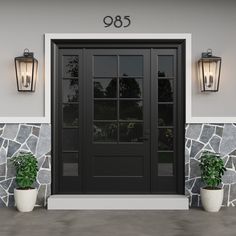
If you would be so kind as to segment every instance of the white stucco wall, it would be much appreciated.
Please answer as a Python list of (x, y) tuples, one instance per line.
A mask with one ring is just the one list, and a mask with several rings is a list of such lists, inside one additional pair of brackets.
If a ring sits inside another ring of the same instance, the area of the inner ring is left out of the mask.
[[(0, 7), (0, 111), (0, 117), (21, 116), (44, 116), (44, 33), (51, 33), (163, 33), (192, 33), (192, 112), (193, 116), (209, 117), (236, 117), (236, 110), (234, 105), (236, 98), (236, 68), (235, 64), (236, 48), (236, 0), (230, 0), (223, 1), (219, 0), (200, 0), (196, 1), (188, 0), (148, 0), (144, 1), (132, 0), (88, 0), (84, 1), (80, 0), (42, 0), (38, 1), (26, 0), (0, 0)], [(196, 63), (202, 51), (212, 47), (214, 53), (223, 59), (220, 89), (219, 93), (205, 94), (200, 93), (197, 78)], [(26, 47), (35, 52), (35, 56), (39, 61), (39, 77), (37, 85), (36, 92), (31, 94), (19, 93), (16, 90), (15, 72), (13, 61), (14, 57), (20, 55)], [(132, 19), (132, 26), (124, 29), (104, 28), (102, 20), (105, 15), (118, 15), (130, 15)]]

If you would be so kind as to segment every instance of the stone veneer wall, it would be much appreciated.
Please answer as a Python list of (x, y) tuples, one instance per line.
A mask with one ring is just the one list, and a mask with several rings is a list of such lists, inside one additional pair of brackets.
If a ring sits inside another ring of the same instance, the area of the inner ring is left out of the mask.
[(187, 196), (189, 196), (191, 206), (199, 206), (201, 205), (199, 193), (200, 188), (203, 184), (200, 177), (199, 158), (203, 150), (208, 150), (214, 152), (220, 153), (222, 156), (227, 170), (222, 180), (222, 186), (224, 189), (224, 195), (223, 206), (236, 206), (236, 124), (190, 124), (186, 126), (186, 131), (185, 154), (185, 192)]
[[(13, 192), (15, 185), (15, 173), (9, 160), (20, 151), (30, 151), (37, 157), (39, 164), (39, 170), (36, 185), (38, 187), (39, 191), (37, 202), (38, 205), (45, 205), (47, 197), (50, 195), (51, 171), (51, 156), (50, 152), (51, 148), (51, 127), (47, 124), (0, 124), (0, 206), (14, 206), (14, 201)], [(223, 179), (223, 185), (225, 192), (223, 206), (232, 206), (236, 205), (236, 124), (188, 124), (186, 128), (185, 157), (185, 181), (186, 179), (185, 189), (186, 195), (189, 197), (191, 206), (201, 206), (199, 192), (202, 183), (200, 178), (199, 159), (200, 155), (203, 150), (208, 150), (221, 153), (223, 157), (227, 171)]]
[(20, 151), (29, 151), (33, 153), (37, 157), (39, 166), (39, 170), (35, 186), (39, 189), (37, 201), (37, 205), (45, 205), (47, 197), (50, 195), (51, 171), (51, 156), (50, 152), (51, 148), (51, 129), (50, 125), (44, 124), (0, 124), (0, 206), (14, 206), (14, 199), (13, 192), (16, 185), (15, 180), (15, 171), (10, 161), (13, 156)]

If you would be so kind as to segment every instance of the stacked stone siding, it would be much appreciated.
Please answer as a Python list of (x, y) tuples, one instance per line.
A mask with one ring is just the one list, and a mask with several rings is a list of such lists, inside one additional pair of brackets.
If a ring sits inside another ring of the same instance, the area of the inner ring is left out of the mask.
[(40, 124), (0, 124), (0, 206), (14, 206), (14, 199), (13, 192), (16, 185), (15, 180), (15, 170), (12, 165), (10, 161), (12, 157), (20, 151), (32, 152), (36, 156), (38, 160), (39, 170), (37, 178), (37, 182), (35, 184), (39, 191), (38, 193), (37, 204), (40, 205), (45, 205), (47, 197), (50, 195), (51, 171), (51, 129), (50, 125)]
[[(37, 204), (40, 205), (45, 206), (47, 198), (50, 194), (51, 176), (51, 126), (47, 124), (0, 124), (0, 206), (14, 206), (13, 190), (16, 185), (15, 180), (15, 171), (10, 161), (10, 159), (20, 151), (30, 151), (37, 157), (39, 165), (39, 171), (35, 185), (39, 190)], [(201, 154), (203, 150), (208, 150), (219, 153), (222, 155), (227, 171), (223, 178), (223, 182), (222, 186), (225, 190), (223, 206), (236, 206), (236, 124), (188, 124), (186, 127), (185, 154), (185, 193), (189, 198), (191, 206), (199, 206), (201, 205), (199, 193), (200, 188), (203, 184), (200, 177), (199, 160)]]
[(199, 192), (201, 187), (203, 186), (200, 176), (199, 159), (202, 151), (207, 150), (221, 154), (225, 164), (227, 170), (223, 178), (222, 185), (221, 185), (224, 189), (224, 195), (223, 206), (236, 206), (236, 124), (190, 124), (186, 126), (185, 159), (185, 194), (189, 197), (191, 206), (200, 206), (201, 204)]

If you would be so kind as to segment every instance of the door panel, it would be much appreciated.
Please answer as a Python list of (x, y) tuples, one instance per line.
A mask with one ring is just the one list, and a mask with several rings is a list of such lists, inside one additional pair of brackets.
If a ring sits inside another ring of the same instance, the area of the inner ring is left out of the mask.
[(125, 192), (130, 193), (141, 193), (150, 192), (150, 139), (143, 141), (144, 134), (148, 135), (150, 128), (149, 111), (150, 113), (149, 92), (150, 62), (149, 50), (100, 49), (86, 50), (86, 84), (87, 100), (86, 119), (87, 123), (86, 128), (86, 138), (87, 142), (86, 149), (86, 177), (85, 191), (89, 193), (121, 193)]
[(53, 159), (54, 163), (53, 168), (54, 193), (108, 193), (166, 193), (183, 193), (184, 185), (184, 128), (185, 120), (184, 71), (182, 67), (184, 63), (184, 45), (161, 45), (151, 48), (147, 45), (145, 47), (131, 46), (124, 48), (104, 48), (100, 45), (80, 47), (79, 43), (77, 47), (64, 44), (55, 51), (54, 66), (55, 66), (52, 84), (53, 90)]
[(56, 99), (57, 103), (57, 108), (55, 114), (53, 114), (53, 118), (56, 122), (56, 128), (54, 132), (57, 136), (57, 150), (56, 154), (59, 161), (58, 166), (59, 171), (58, 188), (60, 193), (75, 193), (82, 190), (82, 180), (81, 163), (82, 147), (80, 140), (82, 140), (82, 135), (81, 128), (82, 118), (81, 120), (82, 109), (80, 105), (81, 101), (82, 71), (82, 50), (78, 49), (62, 49), (59, 51), (58, 66), (58, 72), (56, 80), (54, 82), (54, 86), (57, 90), (57, 95)]
[[(152, 136), (151, 153), (152, 151), (151, 171), (152, 193), (174, 193), (178, 192), (178, 182), (184, 178), (182, 174), (177, 175), (177, 163), (183, 158), (178, 155), (180, 154), (179, 149), (183, 144), (181, 140), (183, 140), (182, 132), (183, 126), (180, 124), (184, 123), (184, 117), (176, 112), (180, 110), (184, 103), (184, 97), (180, 90), (176, 89), (181, 85), (182, 77), (181, 70), (178, 69), (178, 49), (152, 49), (152, 84), (151, 88), (152, 106), (151, 118)], [(178, 139), (180, 146), (178, 146)], [(180, 56), (179, 59), (181, 61)]]

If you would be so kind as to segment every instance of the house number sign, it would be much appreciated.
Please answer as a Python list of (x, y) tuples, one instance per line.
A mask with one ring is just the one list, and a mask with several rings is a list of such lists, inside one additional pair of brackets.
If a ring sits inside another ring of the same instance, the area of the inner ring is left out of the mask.
[(103, 19), (104, 26), (105, 28), (113, 26), (113, 27), (118, 28), (126, 28), (130, 26), (131, 25), (131, 21), (130, 16), (123, 16), (117, 15), (113, 17), (108, 15), (109, 16), (105, 16)]

